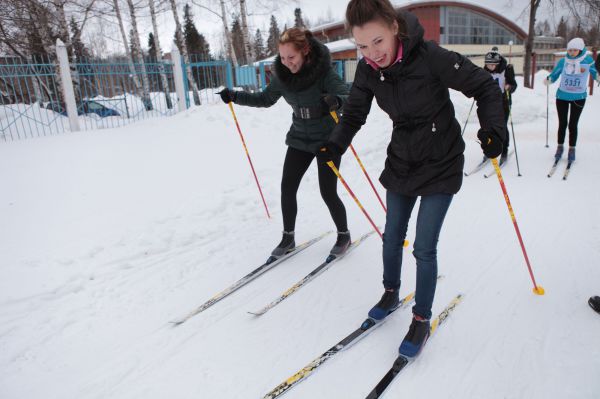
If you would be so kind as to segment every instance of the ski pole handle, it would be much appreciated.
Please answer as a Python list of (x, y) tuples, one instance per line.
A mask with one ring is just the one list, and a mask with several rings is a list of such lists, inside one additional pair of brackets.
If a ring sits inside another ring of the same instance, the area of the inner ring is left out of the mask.
[(535, 279), (530, 263), (522, 238), (516, 219), (505, 185), (503, 179), (499, 165), (497, 160), (495, 158), (491, 160), (497, 175), (509, 212), (511, 218), (523, 253), (528, 269), (531, 278), (534, 286), (533, 292), (538, 295), (544, 295), (545, 291), (543, 287), (537, 285)]

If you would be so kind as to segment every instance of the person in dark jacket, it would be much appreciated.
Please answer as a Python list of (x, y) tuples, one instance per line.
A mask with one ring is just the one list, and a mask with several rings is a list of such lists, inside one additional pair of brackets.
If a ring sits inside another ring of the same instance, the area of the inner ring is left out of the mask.
[[(348, 94), (348, 88), (332, 67), (329, 49), (315, 39), (309, 31), (296, 28), (290, 28), (282, 33), (279, 39), (279, 53), (274, 62), (274, 73), (269, 84), (264, 91), (257, 93), (242, 92), (225, 89), (219, 93), (225, 103), (233, 102), (237, 104), (258, 107), (271, 107), (282, 97), (293, 108), (292, 123), (286, 137), (287, 151), (284, 163), (281, 184), (281, 203), (283, 218), (283, 236), (281, 241), (271, 254), (275, 258), (283, 256), (295, 247), (295, 226), (297, 211), (296, 195), (302, 178), (315, 156), (316, 151), (326, 142), (336, 123), (329, 112), (340, 109)], [(331, 255), (339, 255), (346, 251), (351, 241), (344, 205), (337, 193), (337, 177), (324, 161), (318, 160), (317, 165), (321, 195), (329, 210), (338, 231), (337, 240), (331, 251)], [(335, 165), (339, 168), (341, 160), (341, 154), (333, 158)]]
[(497, 82), (503, 95), (503, 106), (506, 131), (506, 139), (504, 143), (503, 151), (501, 155), (500, 164), (504, 163), (507, 157), (510, 140), (510, 135), (508, 132), (508, 120), (511, 112), (512, 102), (512, 94), (517, 90), (517, 84), (515, 77), (514, 69), (512, 64), (508, 64), (506, 59), (499, 53), (497, 47), (493, 47), (492, 50), (485, 55), (484, 65), (484, 69), (491, 74), (493, 79)]
[(329, 140), (319, 153), (323, 159), (333, 159), (347, 149), (356, 133), (366, 121), (374, 97), (393, 122), (391, 140), (387, 148), (387, 157), (380, 181), (387, 191), (387, 212), (383, 248), (383, 279), (384, 293), (381, 299), (369, 312), (369, 317), (380, 321), (398, 306), (403, 246), (409, 219), (418, 197), (422, 197), (417, 218), (414, 251), (417, 267), (416, 295), (412, 323), (399, 348), (400, 353), (407, 357), (416, 356), (428, 338), (437, 277), (437, 244), (443, 221), (454, 194), (458, 192), (462, 183), (465, 145), (449, 94), (449, 87), (476, 99), (481, 127), (478, 134), (485, 157), (494, 158), (501, 154), (505, 137), (504, 115), (502, 109), (502, 93), (490, 75), (459, 54), (445, 50), (433, 42), (423, 40), (424, 30), (414, 15), (407, 12), (396, 13), (389, 0), (351, 0), (346, 9), (346, 22), (363, 57), (358, 63), (355, 78), (340, 123), (334, 130)]

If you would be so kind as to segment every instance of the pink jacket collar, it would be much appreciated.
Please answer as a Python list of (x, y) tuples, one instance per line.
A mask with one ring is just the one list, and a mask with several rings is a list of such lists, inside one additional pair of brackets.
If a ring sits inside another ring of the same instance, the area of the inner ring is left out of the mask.
[[(403, 46), (401, 41), (399, 41), (399, 43), (397, 51), (397, 56), (395, 60), (390, 66), (401, 61), (402, 61), (403, 51)], [(371, 66), (374, 70), (378, 70), (380, 69), (378, 65), (372, 60), (366, 57), (364, 57), (367, 64)]]

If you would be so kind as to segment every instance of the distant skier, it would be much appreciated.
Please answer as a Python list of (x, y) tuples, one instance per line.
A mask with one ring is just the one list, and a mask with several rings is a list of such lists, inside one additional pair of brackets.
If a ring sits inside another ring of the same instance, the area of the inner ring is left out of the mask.
[(507, 157), (509, 144), (510, 144), (510, 135), (508, 129), (508, 120), (510, 115), (512, 104), (512, 94), (517, 90), (517, 84), (515, 77), (514, 69), (512, 64), (508, 64), (506, 59), (499, 53), (497, 47), (493, 47), (492, 50), (485, 55), (484, 65), (484, 69), (491, 74), (493, 79), (497, 82), (503, 95), (503, 106), (506, 130), (506, 139), (504, 143), (504, 147), (501, 155), (500, 164), (504, 163)]
[[(262, 92), (250, 93), (225, 89), (219, 93), (225, 103), (233, 102), (239, 105), (258, 107), (271, 107), (282, 97), (293, 108), (292, 123), (286, 137), (287, 151), (284, 163), (281, 184), (281, 203), (283, 218), (283, 233), (282, 240), (272, 252), (273, 257), (281, 257), (295, 247), (295, 226), (297, 211), (297, 202), (296, 195), (302, 178), (315, 156), (316, 151), (325, 143), (336, 123), (329, 112), (340, 109), (348, 93), (348, 88), (331, 66), (331, 58), (328, 48), (316, 40), (309, 31), (296, 28), (290, 28), (283, 32), (279, 39), (279, 53), (274, 62), (274, 73), (268, 86)], [(329, 210), (338, 231), (337, 241), (331, 250), (331, 255), (339, 255), (345, 252), (350, 245), (351, 239), (347, 224), (346, 210), (337, 193), (337, 177), (323, 161), (317, 160), (320, 193)], [(332, 160), (339, 169), (341, 155)]]
[(384, 292), (381, 300), (369, 311), (369, 317), (378, 320), (385, 318), (399, 303), (403, 246), (409, 220), (417, 199), (421, 197), (417, 220), (413, 254), (417, 263), (416, 294), (412, 323), (399, 348), (400, 354), (407, 357), (416, 357), (428, 338), (437, 278), (437, 244), (444, 219), (453, 197), (462, 185), (465, 146), (448, 89), (452, 88), (476, 99), (481, 128), (478, 134), (485, 157), (496, 158), (502, 154), (505, 129), (501, 92), (489, 74), (460, 54), (443, 49), (433, 42), (424, 40), (424, 30), (415, 16), (408, 12), (397, 13), (389, 0), (351, 0), (346, 9), (346, 22), (363, 57), (358, 63), (354, 80), (341, 120), (334, 130), (329, 141), (318, 154), (324, 160), (335, 159), (347, 149), (356, 133), (366, 121), (374, 98), (394, 123), (383, 171), (379, 179), (387, 191), (387, 212), (383, 248), (383, 280)]
[[(549, 85), (561, 77), (560, 85), (556, 94), (556, 105), (559, 119), (558, 134), (558, 143), (555, 155), (555, 160), (559, 160), (563, 155), (567, 124), (569, 129), (569, 140), (568, 161), (575, 162), (575, 152), (578, 134), (578, 122), (586, 102), (588, 81), (590, 73), (594, 79), (600, 81), (593, 59), (587, 53), (583, 39), (579, 38), (574, 38), (567, 43), (567, 55), (560, 60), (544, 82), (544, 84)], [(570, 107), (570, 119), (568, 117)]]

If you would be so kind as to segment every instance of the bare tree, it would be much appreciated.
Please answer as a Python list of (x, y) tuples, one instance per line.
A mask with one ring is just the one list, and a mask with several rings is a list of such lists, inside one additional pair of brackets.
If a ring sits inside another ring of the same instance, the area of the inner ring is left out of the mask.
[(133, 58), (131, 52), (129, 48), (127, 37), (119, 5), (118, 0), (113, 0), (114, 10), (115, 14), (117, 18), (120, 31), (125, 51), (126, 57), (127, 57), (130, 71), (137, 95), (141, 97), (141, 85), (135, 69)]
[(240, 7), (241, 23), (242, 35), (245, 57), (245, 58), (250, 65), (254, 60), (254, 56), (252, 47), (250, 42), (249, 27), (248, 29), (247, 16), (248, 14), (246, 4), (246, 0), (239, 0)]
[(156, 13), (155, 9), (154, 0), (148, 0), (152, 23), (153, 28), (154, 40), (155, 57), (159, 66), (159, 72), (162, 86), (164, 91), (167, 107), (168, 109), (172, 109), (173, 107), (170, 95), (170, 92), (167, 78), (165, 72), (164, 66), (162, 62), (162, 54), (159, 37), (158, 26), (156, 18)]
[(531, 87), (531, 61), (533, 49), (533, 45), (535, 34), (535, 28), (536, 14), (540, 4), (541, 0), (530, 0), (529, 25), (528, 35), (525, 44), (524, 76), (524, 87)]
[(226, 48), (227, 58), (236, 66), (238, 65), (238, 61), (233, 47), (233, 43), (231, 31), (229, 28), (228, 17), (225, 4), (225, 0), (219, 0), (220, 9), (220, 13), (216, 12), (210, 7), (203, 5), (196, 1), (192, 0), (192, 4), (211, 13), (216, 16), (222, 21), (224, 34), (226, 42)]
[(186, 66), (186, 71), (188, 82), (191, 86), (193, 91), (194, 104), (197, 105), (201, 104), (200, 98), (197, 86), (192, 74), (188, 50), (185, 41), (180, 20), (178, 16), (177, 8), (175, 0), (170, 0), (171, 8), (176, 26), (176, 36), (177, 40), (181, 47), (180, 51), (184, 59)]
[(142, 96), (142, 102), (144, 103), (145, 109), (149, 111), (153, 109), (153, 107), (149, 92), (149, 83), (143, 58), (143, 54), (139, 38), (139, 33), (137, 25), (137, 19), (133, 2), (132, 0), (127, 0), (127, 2), (131, 19), (132, 33), (131, 42), (134, 48), (134, 52), (138, 66), (141, 70), (142, 86), (143, 95)]

